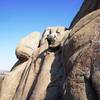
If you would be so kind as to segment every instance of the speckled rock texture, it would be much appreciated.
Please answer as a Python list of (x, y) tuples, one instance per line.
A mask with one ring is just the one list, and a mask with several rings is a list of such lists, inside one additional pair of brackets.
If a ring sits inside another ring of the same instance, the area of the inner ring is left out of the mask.
[(64, 99), (67, 100), (65, 99), (72, 100), (100, 100), (100, 10), (98, 10), (91, 13), (85, 17), (80, 20), (72, 29), (72, 30), (69, 35), (69, 36), (66, 40), (63, 47), (63, 59), (65, 68), (66, 78), (64, 96), (65, 94)]

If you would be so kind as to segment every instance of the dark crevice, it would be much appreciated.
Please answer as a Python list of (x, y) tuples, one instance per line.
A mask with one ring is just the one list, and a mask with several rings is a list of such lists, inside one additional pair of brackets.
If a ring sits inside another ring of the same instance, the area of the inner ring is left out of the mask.
[(88, 79), (84, 77), (85, 78), (85, 82), (86, 92), (88, 100), (99, 100), (95, 90), (92, 83), (91, 79)]
[(26, 71), (27, 71), (27, 67), (29, 64), (29, 62), (27, 62), (25, 69), (23, 71), (22, 75), (21, 75), (19, 83), (17, 87), (14, 95), (12, 100), (16, 100), (15, 99), (18, 94), (17, 94), (20, 86), (23, 81), (24, 76)]
[(94, 68), (93, 64), (94, 66), (93, 62), (94, 64), (93, 60), (94, 56), (92, 55), (91, 59), (91, 63), (90, 76), (90, 81), (89, 79), (90, 83), (90, 84), (94, 92), (95, 98), (95, 100), (99, 100), (97, 93), (97, 92), (94, 87), (92, 80), (92, 76), (94, 72)]
[(40, 68), (35, 79), (34, 81), (33, 79), (33, 83), (28, 93), (26, 100), (30, 100), (31, 96), (32, 98), (33, 91), (35, 87), (38, 80), (39, 75), (42, 69), (44, 58), (45, 60), (44, 52), (47, 52), (47, 50), (46, 50), (40, 54), (34, 62), (35, 63), (36, 62), (38, 58), (42, 58), (41, 65), (40, 63)]

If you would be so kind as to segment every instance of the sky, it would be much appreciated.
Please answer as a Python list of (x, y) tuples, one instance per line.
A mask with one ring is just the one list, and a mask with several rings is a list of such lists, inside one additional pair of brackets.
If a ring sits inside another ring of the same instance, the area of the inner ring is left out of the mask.
[(49, 26), (62, 26), (69, 27), (70, 24), (72, 20), (76, 14), (80, 7), (83, 1), (84, 0), (0, 0), (0, 70), (10, 70), (12, 66), (16, 63), (17, 59), (15, 55), (15, 51), (16, 47), (19, 42), (21, 38), (27, 35), (31, 32), (36, 31), (41, 32), (42, 35), (43, 30)]

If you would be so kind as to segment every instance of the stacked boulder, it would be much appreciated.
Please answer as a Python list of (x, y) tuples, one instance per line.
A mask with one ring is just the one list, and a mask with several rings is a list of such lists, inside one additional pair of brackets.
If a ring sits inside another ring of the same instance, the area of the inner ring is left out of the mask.
[(38, 47), (40, 39), (40, 33), (38, 32), (33, 32), (31, 33), (27, 36), (21, 39), (21, 40), (16, 49), (16, 55), (19, 60), (28, 60), (31, 56), (32, 58), (32, 55), (36, 48)]
[[(49, 100), (54, 100), (58, 99), (62, 97), (62, 87), (64, 80), (64, 67), (62, 66), (62, 62), (61, 58), (62, 54), (61, 55), (62, 49), (62, 45), (61, 45), (66, 36), (68, 36), (68, 31), (65, 27), (61, 27), (57, 26), (58, 27), (50, 27), (46, 29), (43, 33), (42, 40), (41, 38), (40, 42), (33, 52), (32, 55), (32, 57), (30, 57), (26, 60), (23, 62), (22, 59), (20, 59), (20, 57), (22, 58), (23, 53), (24, 52), (21, 52), (18, 58), (19, 58), (19, 61), (22, 61), (21, 63), (17, 63), (9, 74), (4, 78), (2, 87), (1, 92), (0, 100), (39, 100), (46, 100), (51, 99)], [(27, 59), (27, 56), (23, 56), (23, 58), (26, 57)], [(5, 92), (6, 94), (6, 95), (4, 94)], [(49, 29), (49, 34), (48, 32)], [(22, 46), (23, 48), (23, 45)]]

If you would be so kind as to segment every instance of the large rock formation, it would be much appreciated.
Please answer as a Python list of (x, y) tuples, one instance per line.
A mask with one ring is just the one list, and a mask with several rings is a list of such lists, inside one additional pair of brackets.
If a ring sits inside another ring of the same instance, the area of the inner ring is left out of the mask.
[(99, 6), (100, 8), (100, 4), (99, 0), (84, 0), (84, 2), (80, 10), (75, 18), (72, 22), (71, 26), (71, 30), (66, 29), (68, 28), (62, 27), (50, 27), (48, 28), (44, 31), (41, 39), (39, 45), (30, 57), (25, 61), (21, 59), (16, 63), (9, 74), (5, 76), (4, 80), (3, 81), (0, 96), (0, 100), (100, 100), (100, 11)]
[[(44, 32), (41, 42), (39, 46), (36, 51), (33, 52), (33, 54), (32, 59), (30, 56), (30, 59), (24, 62), (15, 65), (13, 70), (5, 77), (5, 78), (2, 85), (0, 100), (38, 100), (55, 100), (61, 98), (62, 92), (62, 87), (64, 80), (64, 67), (62, 66), (62, 62), (61, 58), (62, 54), (61, 55), (62, 49), (62, 41), (66, 36), (68, 33), (68, 31), (63, 26), (63, 31), (61, 27), (57, 27), (57, 30), (56, 27), (52, 27), (48, 30), (51, 30), (47, 36), (47, 31)], [(55, 31), (52, 30), (56, 29), (55, 30)], [(6, 94), (6, 95), (4, 94), (5, 92)], [(58, 30), (59, 28), (59, 32)]]
[(69, 100), (75, 99), (76, 100), (100, 100), (100, 10), (98, 10), (91, 13), (85, 17), (80, 20), (73, 28), (69, 35), (68, 39), (66, 39), (66, 40), (63, 47), (63, 59), (65, 63), (64, 66), (65, 66), (66, 76), (66, 83), (65, 81), (66, 86), (65, 93), (65, 97), (63, 98), (69, 98)]

